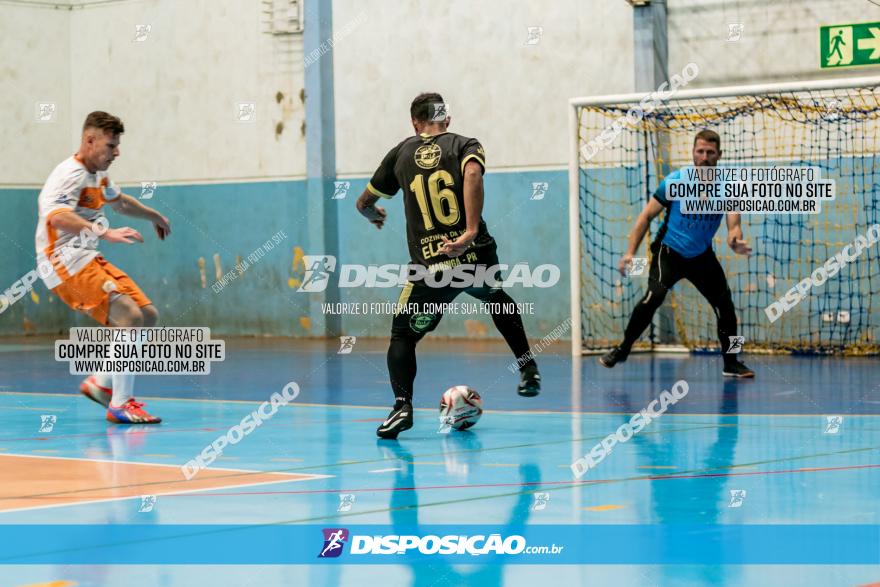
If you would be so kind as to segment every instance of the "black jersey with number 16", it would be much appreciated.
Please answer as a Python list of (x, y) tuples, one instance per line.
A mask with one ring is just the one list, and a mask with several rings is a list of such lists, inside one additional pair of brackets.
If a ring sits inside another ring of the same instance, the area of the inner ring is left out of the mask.
[[(453, 240), (466, 231), (466, 218), (463, 194), (463, 171), (466, 163), (474, 159), (485, 169), (485, 158), (483, 149), (478, 140), (447, 132), (437, 135), (421, 135), (408, 138), (396, 146), (386, 155), (367, 187), (369, 192), (378, 197), (391, 198), (403, 188), (407, 230), (407, 239), (412, 262), (428, 267), (449, 260), (445, 254), (439, 252), (443, 236)], [(479, 249), (494, 242), (481, 217), (477, 237), (468, 251)], [(458, 258), (463, 262), (473, 262), (475, 256), (471, 257), (466, 253)]]

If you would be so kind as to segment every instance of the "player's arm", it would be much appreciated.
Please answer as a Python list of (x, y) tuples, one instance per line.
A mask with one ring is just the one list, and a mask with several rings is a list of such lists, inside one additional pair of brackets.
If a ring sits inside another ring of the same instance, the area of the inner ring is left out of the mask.
[(390, 199), (399, 191), (400, 187), (394, 171), (401, 142), (387, 153), (369, 181), (364, 191), (355, 203), (360, 214), (379, 229), (383, 227), (387, 215), (384, 208), (375, 205), (380, 197)]
[(380, 198), (369, 191), (370, 190), (366, 188), (356, 202), (356, 206), (360, 214), (366, 218), (379, 229), (382, 228), (387, 215), (384, 208), (375, 205)]
[(460, 256), (478, 235), (480, 220), (484, 204), (483, 169), (481, 163), (472, 159), (465, 164), (463, 182), (463, 196), (466, 219), (466, 229), (454, 242), (443, 236), (444, 244), (439, 251), (451, 257)]
[(39, 203), (41, 215), (47, 218), (48, 225), (55, 230), (80, 236), (82, 240), (88, 241), (96, 237), (101, 238), (109, 242), (130, 244), (135, 240), (143, 242), (141, 235), (135, 230), (129, 227), (110, 229), (103, 225), (87, 221), (74, 211), (84, 181), (85, 169), (79, 169), (59, 178), (51, 177), (47, 184), (47, 192), (40, 194)]
[(741, 215), (738, 213), (728, 213), (726, 217), (728, 232), (727, 241), (728, 245), (735, 253), (745, 255), (751, 255), (752, 249), (748, 246), (748, 242), (744, 240), (741, 225)]
[(147, 220), (152, 222), (159, 238), (162, 240), (171, 233), (170, 223), (168, 219), (155, 210), (142, 204), (134, 198), (128, 195), (120, 193), (119, 197), (108, 202), (112, 209), (118, 213), (128, 216)]
[(54, 229), (74, 234), (93, 234), (108, 242), (132, 244), (134, 240), (144, 242), (143, 238), (138, 231), (130, 227), (112, 228), (108, 229), (86, 220), (71, 210), (64, 210), (53, 214), (48, 222)]
[(651, 222), (656, 217), (664, 210), (664, 206), (653, 196), (640, 213), (628, 237), (628, 243), (626, 251), (619, 261), (618, 267), (619, 271), (622, 275), (626, 275), (626, 271), (647, 232)]

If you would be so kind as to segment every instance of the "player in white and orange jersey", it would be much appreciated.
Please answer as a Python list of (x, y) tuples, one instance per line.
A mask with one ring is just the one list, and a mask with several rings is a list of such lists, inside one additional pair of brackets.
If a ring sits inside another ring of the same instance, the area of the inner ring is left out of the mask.
[[(90, 316), (103, 326), (122, 327), (154, 326), (158, 319), (158, 310), (129, 276), (103, 258), (97, 248), (99, 238), (112, 243), (144, 242), (140, 233), (131, 227), (109, 228), (101, 208), (107, 203), (118, 213), (152, 222), (161, 240), (171, 233), (169, 219), (122, 192), (109, 178), (106, 171), (119, 154), (119, 141), (124, 128), (120, 118), (97, 110), (88, 115), (84, 123), (80, 147), (76, 154), (59, 164), (49, 176), (38, 198), (39, 219), (35, 238), (38, 266), (52, 269), (39, 272), (45, 285), (67, 305)], [(158, 423), (162, 420), (147, 413), (133, 397), (134, 374), (96, 373), (82, 381), (80, 392), (107, 408), (107, 421), (133, 424)]]

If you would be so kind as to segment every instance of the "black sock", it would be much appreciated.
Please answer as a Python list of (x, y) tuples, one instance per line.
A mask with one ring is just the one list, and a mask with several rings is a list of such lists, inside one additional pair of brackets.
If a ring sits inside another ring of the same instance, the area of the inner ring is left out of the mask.
[(498, 291), (490, 298), (490, 302), (501, 304), (501, 310), (509, 310), (491, 314), (493, 321), (498, 331), (502, 335), (518, 362), (523, 361), (520, 371), (527, 367), (533, 367), (537, 370), (537, 365), (531, 354), (521, 317), (512, 298), (505, 291)]
[[(416, 340), (408, 337), (400, 337), (392, 336), (387, 356), (387, 361), (393, 394), (398, 402), (412, 403), (414, 380), (417, 372), (416, 357)], [(395, 403), (395, 409), (399, 406)]]
[(732, 354), (722, 353), (724, 366), (733, 365), (739, 362), (736, 354)]
[(623, 341), (617, 346), (627, 354), (631, 351), (632, 346), (640, 337), (650, 324), (656, 311), (657, 306), (653, 304), (646, 304), (641, 302), (636, 305), (626, 328)]
[(654, 315), (663, 303), (667, 290), (658, 281), (650, 280), (648, 291), (635, 306), (625, 329), (623, 341), (617, 346), (628, 355), (633, 345), (647, 329), (650, 325)]

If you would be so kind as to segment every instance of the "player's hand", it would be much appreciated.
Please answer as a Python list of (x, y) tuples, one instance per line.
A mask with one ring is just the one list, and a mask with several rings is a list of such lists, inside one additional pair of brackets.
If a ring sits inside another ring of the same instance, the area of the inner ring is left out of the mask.
[(450, 257), (459, 257), (469, 247), (476, 237), (476, 235), (465, 232), (454, 241), (449, 240), (446, 236), (442, 236), (442, 240), (444, 244), (440, 247), (439, 252), (445, 254)]
[(362, 210), (361, 213), (367, 218), (369, 222), (375, 225), (378, 229), (382, 229), (387, 215), (383, 207), (377, 206), (371, 206)]
[(748, 246), (748, 242), (738, 237), (735, 236), (728, 239), (728, 244), (735, 253), (748, 256), (752, 253), (752, 249)]
[(622, 276), (627, 276), (627, 272), (630, 267), (632, 263), (633, 255), (626, 252), (621, 258), (618, 265), (618, 270)]
[(167, 218), (161, 215), (158, 215), (158, 219), (154, 220), (154, 227), (158, 236), (160, 240), (164, 240), (171, 232), (170, 223)]
[(119, 228), (113, 228), (107, 229), (101, 237), (104, 240), (111, 243), (120, 243), (131, 244), (135, 241), (143, 243), (144, 241), (142, 235), (135, 229), (128, 227), (123, 227)]
[(383, 207), (378, 206), (374, 206), (373, 209), (375, 213), (371, 219), (370, 217), (370, 222), (375, 225), (378, 229), (382, 229), (387, 215)]

